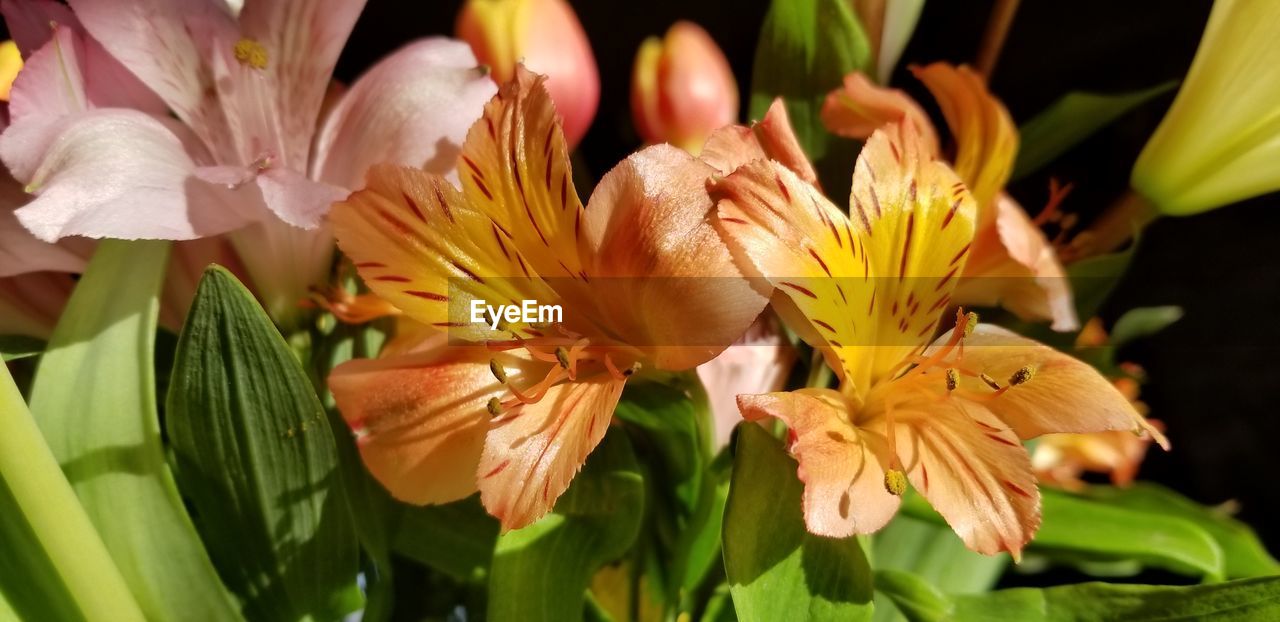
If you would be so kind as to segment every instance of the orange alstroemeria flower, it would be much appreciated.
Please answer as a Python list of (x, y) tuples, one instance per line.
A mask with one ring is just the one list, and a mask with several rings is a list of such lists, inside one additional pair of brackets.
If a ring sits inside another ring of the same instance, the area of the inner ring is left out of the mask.
[[(476, 345), (451, 346), (426, 338), (381, 359), (353, 361), (337, 368), (329, 380), (338, 406), (358, 437), (360, 451), (371, 473), (399, 499), (418, 504), (449, 502), (479, 491), (484, 505), (508, 530), (528, 525), (548, 511), (604, 435), (627, 379), (637, 369), (687, 370), (714, 357), (746, 330), (767, 302), (740, 276), (728, 249), (708, 219), (713, 206), (704, 184), (717, 170), (674, 147), (661, 144), (635, 153), (603, 177), (585, 208), (574, 189), (566, 142), (543, 78), (522, 68), (491, 102), (468, 135), (458, 160), (461, 192), (442, 177), (409, 168), (385, 166), (371, 170), (367, 187), (333, 208), (331, 218), (339, 246), (350, 257), (368, 287), (407, 318)], [(492, 305), (531, 302), (562, 306), (562, 320), (553, 324), (510, 322), (493, 328), (468, 322), (472, 299)]]
[(911, 122), (894, 122), (875, 132), (865, 145), (853, 173), (850, 217), (776, 161), (751, 162), (715, 184), (712, 194), (718, 197), (718, 224), (745, 273), (765, 278), (775, 289), (772, 303), (786, 321), (827, 359), (841, 381), (840, 390), (812, 389), (738, 397), (745, 419), (779, 418), (791, 428), (790, 450), (799, 462), (806, 525), (815, 534), (837, 538), (877, 531), (895, 514), (908, 481), (937, 509), (971, 549), (988, 555), (1007, 550), (1017, 557), (1040, 523), (1039, 496), (1029, 457), (1020, 441), (1047, 433), (1145, 429), (1160, 438), (1115, 388), (1091, 367), (1053, 349), (992, 326), (978, 325), (973, 314), (958, 316), (956, 327), (929, 345), (948, 306), (975, 239), (976, 201), (955, 172), (934, 158), (925, 139)]
[[(1002, 305), (1025, 319), (1051, 320), (1054, 330), (1069, 331), (1079, 327), (1066, 274), (1051, 243), (1024, 210), (1003, 191), (1013, 169), (1018, 146), (1018, 132), (1006, 108), (987, 88), (983, 78), (965, 66), (957, 67), (941, 62), (911, 69), (935, 97), (956, 143), (954, 169), (976, 199), (976, 234), (970, 257), (954, 296), (955, 303), (987, 306)], [(858, 72), (846, 76), (843, 86), (829, 93), (822, 112), (823, 121), (834, 134), (863, 140), (881, 125), (906, 118), (924, 135), (929, 154), (941, 155), (935, 129), (919, 105), (902, 91), (878, 86)], [(1053, 196), (1049, 202), (1056, 203), (1062, 196)]]

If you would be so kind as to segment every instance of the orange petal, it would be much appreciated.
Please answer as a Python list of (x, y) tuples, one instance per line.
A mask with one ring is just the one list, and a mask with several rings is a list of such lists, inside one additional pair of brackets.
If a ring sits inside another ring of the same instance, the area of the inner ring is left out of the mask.
[(712, 133), (700, 155), (703, 160), (726, 176), (749, 161), (773, 159), (789, 169), (805, 182), (818, 187), (817, 175), (794, 134), (783, 100), (779, 98), (772, 103), (763, 120), (749, 128), (734, 125), (721, 128)]
[(821, 114), (822, 121), (831, 132), (844, 137), (864, 140), (882, 126), (905, 119), (914, 124), (927, 146), (925, 150), (936, 156), (939, 152), (938, 139), (932, 123), (927, 115), (914, 99), (901, 90), (878, 86), (860, 72), (852, 72), (844, 78), (843, 86), (830, 92), (825, 99)]
[(1040, 498), (1028, 455), (1015, 434), (982, 406), (961, 400), (926, 397), (925, 401), (905, 404), (895, 410), (898, 451), (911, 483), (943, 517), (971, 550), (989, 555), (1008, 550), (1017, 561), (1024, 545), (1031, 539), (1041, 522)]
[(994, 219), (994, 199), (1010, 177), (1018, 146), (1017, 129), (1004, 105), (989, 92), (982, 77), (965, 66), (956, 67), (945, 62), (937, 62), (924, 67), (911, 67), (912, 71), (925, 85), (937, 100), (956, 143), (955, 170), (969, 187), (980, 207), (979, 229), (989, 226)]
[[(463, 498), (476, 491), (476, 472), (490, 419), (486, 406), (489, 398), (503, 396), (505, 389), (490, 372), (489, 363), (495, 354), (482, 347), (445, 348), (424, 353), (380, 359), (357, 359), (338, 366), (329, 377), (329, 386), (341, 413), (357, 436), (358, 447), (367, 469), (398, 499), (415, 504), (443, 503)], [(513, 378), (521, 377), (520, 367), (530, 363), (502, 353), (498, 355)]]
[(616, 380), (607, 374), (599, 374), (588, 379), (560, 384), (550, 389), (539, 403), (516, 406), (494, 420), (484, 444), (484, 451), (477, 471), (482, 502), (488, 511), (500, 520), (503, 531), (527, 526), (549, 512), (606, 432), (625, 381)]
[[(378, 165), (369, 170), (367, 187), (333, 206), (330, 217), (339, 246), (351, 259), (366, 284), (376, 294), (417, 321), (445, 330), (455, 337), (474, 340), (493, 338), (495, 334), (482, 324), (470, 323), (470, 304), (473, 299), (485, 300), (489, 305), (518, 304), (525, 299), (551, 305), (556, 298), (537, 277), (528, 277), (530, 269), (511, 245), (511, 241), (490, 218), (473, 208), (459, 191), (440, 176), (405, 167)], [(521, 323), (512, 323), (512, 329), (528, 328)]]
[(691, 368), (712, 358), (744, 333), (767, 303), (738, 272), (728, 247), (707, 218), (713, 207), (705, 185), (715, 170), (681, 150), (666, 144), (649, 147), (627, 158), (602, 178), (590, 202), (583, 233), (593, 255), (590, 292), (596, 312), (592, 313), (603, 332), (641, 350), (658, 368), (675, 370)]
[(744, 418), (753, 421), (769, 416), (783, 420), (793, 432), (790, 451), (799, 463), (798, 476), (804, 484), (803, 507), (807, 530), (817, 535), (839, 538), (873, 532), (884, 526), (898, 509), (901, 499), (885, 489), (885, 465), (887, 461), (887, 445), (883, 436), (854, 427), (849, 423), (846, 403), (840, 394), (832, 390), (809, 389), (800, 391), (739, 396), (738, 403)]
[[(1027, 439), (1050, 433), (1069, 432), (1080, 433), (1113, 430), (1146, 431), (1163, 447), (1168, 448), (1167, 439), (1144, 419), (1126, 397), (1110, 382), (1089, 365), (1047, 346), (995, 326), (979, 325), (964, 341), (962, 367), (977, 373), (985, 373), (1002, 385), (1007, 383), (1014, 373), (1024, 368), (1031, 371), (1031, 378), (983, 404), (1007, 423), (1020, 438)], [(963, 377), (961, 381), (972, 384), (975, 391), (981, 391), (981, 382)], [(939, 338), (939, 344), (949, 338), (949, 333)]]
[(583, 207), (573, 184), (569, 153), (555, 107), (545, 85), (547, 77), (532, 73), (519, 64), (514, 79), (502, 86), (498, 94), (486, 107), (483, 117), (473, 125), (467, 136), (457, 167), (468, 200), (481, 212), (489, 216), (507, 233), (534, 271), (545, 277), (578, 277), (583, 268), (579, 236)]

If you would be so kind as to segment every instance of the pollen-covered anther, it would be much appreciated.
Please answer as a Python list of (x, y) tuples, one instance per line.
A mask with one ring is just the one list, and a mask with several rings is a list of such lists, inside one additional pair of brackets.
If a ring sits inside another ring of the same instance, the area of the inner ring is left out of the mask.
[(258, 70), (262, 70), (266, 68), (268, 63), (268, 54), (266, 49), (260, 42), (247, 38), (242, 38), (233, 45), (233, 52), (236, 59), (242, 64)]
[(633, 375), (640, 370), (642, 366), (640, 362), (635, 362), (625, 370), (623, 371), (623, 375), (629, 377)]
[(1031, 380), (1034, 375), (1034, 370), (1029, 366), (1024, 366), (1013, 373), (1009, 380), (1009, 386), (1017, 386), (1025, 383)]
[(496, 397), (491, 397), (488, 401), (486, 407), (491, 417), (496, 417), (503, 413), (503, 408), (501, 400)]
[(509, 381), (504, 367), (495, 359), (491, 359), (489, 366), (491, 372), (500, 383), (505, 384)]
[(998, 391), (1002, 389), (998, 382), (986, 373), (979, 374), (979, 378), (991, 388)]
[(968, 312), (965, 317), (965, 326), (963, 332), (963, 336), (966, 338), (972, 334), (979, 322), (979, 317), (977, 313), (973, 312)]
[(557, 361), (562, 368), (569, 369), (572, 362), (568, 350), (562, 346), (556, 348), (554, 353)]
[(892, 468), (885, 471), (884, 485), (887, 492), (896, 496), (900, 496), (905, 493), (907, 486), (907, 479), (905, 475), (901, 470)]
[(947, 368), (945, 372), (946, 387), (948, 392), (955, 391), (958, 386), (958, 380), (959, 376), (957, 370), (953, 368)]

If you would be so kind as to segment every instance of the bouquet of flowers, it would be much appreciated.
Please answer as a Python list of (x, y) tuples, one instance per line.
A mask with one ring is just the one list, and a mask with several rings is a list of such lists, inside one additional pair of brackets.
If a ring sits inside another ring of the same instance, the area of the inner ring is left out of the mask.
[[(1019, 125), (990, 81), (1019, 8), (1017, 0), (996, 0), (970, 64), (914, 57), (908, 43), (930, 18), (922, 0), (774, 0), (763, 5), (753, 59), (726, 56), (716, 39), (749, 17), (677, 22), (633, 48), (628, 124), (611, 127), (610, 77), (592, 54), (624, 11), (556, 0), (469, 0), (456, 10), (455, 36), (412, 39), (343, 85), (333, 75), (366, 2), (350, 0), (2, 0), (9, 41), (0, 46), (0, 187), (0, 619), (47, 620), (1006, 620), (1280, 619), (1280, 566), (1244, 521), (1137, 477), (1145, 454), (1202, 442), (1141, 402), (1146, 373), (1120, 349), (1181, 319), (1177, 305), (1113, 308), (1117, 289), (1148, 223), (1205, 212), (1280, 189), (1280, 1), (1215, 0), (1184, 80), (1125, 93), (1070, 93)], [(1168, 107), (1132, 167), (1128, 185), (1094, 209), (1071, 200), (1088, 176), (1059, 177), (1056, 163), (1084, 140), (1140, 109), (1157, 116)], [(578, 145), (606, 132), (621, 135), (631, 154), (611, 160)]]

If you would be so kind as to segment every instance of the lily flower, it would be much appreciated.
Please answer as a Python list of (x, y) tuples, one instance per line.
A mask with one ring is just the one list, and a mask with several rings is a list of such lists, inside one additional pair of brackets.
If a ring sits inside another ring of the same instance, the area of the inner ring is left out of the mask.
[(650, 144), (668, 142), (696, 155), (713, 131), (736, 122), (739, 108), (738, 89), (727, 59), (706, 30), (692, 22), (680, 21), (670, 27), (663, 38), (649, 37), (640, 46), (633, 67), (631, 94), (632, 115), (637, 130), (643, 140)]
[(1259, 0), (1216, 0), (1191, 67), (1171, 107), (1138, 158), (1131, 175), (1131, 186), (1166, 215), (1190, 215), (1280, 189), (1280, 99), (1280, 47), (1275, 44), (1275, 33), (1280, 27), (1280, 4)]
[[(1054, 330), (1071, 331), (1079, 326), (1066, 274), (1054, 248), (1039, 227), (1003, 189), (1011, 173), (1018, 145), (1017, 129), (1003, 104), (989, 92), (982, 78), (965, 66), (957, 67), (941, 62), (911, 69), (936, 98), (957, 145), (953, 167), (977, 200), (977, 230), (971, 254), (954, 298), (954, 303), (988, 306), (1001, 305), (1025, 319), (1051, 320)], [(829, 94), (822, 110), (823, 121), (834, 134), (864, 140), (871, 132), (889, 122), (907, 118), (923, 137), (928, 151), (937, 158), (941, 153), (934, 128), (920, 106), (901, 90), (878, 87), (860, 73), (847, 75), (843, 87)], [(1051, 213), (1066, 193), (1053, 193), (1044, 213)]]
[(586, 33), (567, 0), (468, 0), (458, 15), (455, 31), (458, 38), (469, 43), (479, 61), (490, 67), (496, 84), (505, 84), (515, 77), (517, 64), (548, 76), (547, 87), (562, 118), (567, 144), (571, 150), (581, 141), (595, 117), (600, 97), (600, 80), (597, 65)]
[(1027, 451), (1020, 441), (1048, 433), (1146, 429), (1164, 443), (1118, 391), (1090, 366), (1046, 346), (995, 327), (979, 324), (975, 314), (957, 313), (956, 326), (931, 343), (975, 241), (977, 202), (957, 174), (935, 158), (914, 125), (900, 120), (875, 131), (862, 150), (853, 175), (849, 217), (785, 167), (769, 160), (749, 163), (717, 183), (718, 224), (746, 275), (763, 277), (774, 287), (773, 304), (787, 323), (823, 354), (841, 382), (839, 390), (818, 388), (738, 397), (745, 419), (778, 418), (791, 428), (790, 450), (799, 463), (798, 474), (804, 485), (803, 510), (808, 531), (831, 538), (875, 532), (893, 516), (909, 483), (927, 499), (972, 550), (990, 555), (1005, 550), (1017, 557), (1040, 523), (1039, 495)]
[(20, 222), (38, 238), (50, 243), (67, 237), (186, 240), (229, 234), (261, 300), (277, 321), (289, 324), (309, 286), (327, 280), (334, 250), (330, 233), (320, 223), (330, 204), (358, 184), (370, 163), (392, 161), (448, 172), (462, 135), (494, 89), (464, 44), (437, 39), (411, 43), (372, 68), (321, 115), (335, 61), (364, 3), (359, 1), (249, 0), (237, 15), (221, 0), (123, 2), (115, 0), (72, 0), (73, 14), (60, 7), (52, 39), (33, 54), (14, 85), (11, 104), (12, 124), (0, 138), (0, 156), (35, 199), (15, 212)]
[[(727, 248), (707, 218), (713, 206), (705, 185), (716, 169), (669, 145), (653, 146), (630, 156), (601, 179), (585, 208), (573, 186), (567, 143), (544, 78), (518, 66), (515, 79), (502, 87), (468, 135), (458, 159), (462, 191), (438, 175), (404, 167), (380, 166), (370, 170), (367, 187), (334, 207), (330, 215), (338, 243), (371, 291), (417, 323), (447, 331), (451, 342), (464, 342), (338, 366), (328, 381), (339, 408), (355, 433), (366, 467), (397, 499), (419, 504), (449, 502), (479, 491), (482, 503), (508, 531), (528, 525), (549, 511), (608, 428), (623, 387), (636, 370), (688, 370), (714, 357), (750, 326), (766, 302), (738, 272)], [(494, 327), (468, 322), (472, 301), (510, 305), (530, 301), (563, 308), (558, 322), (506, 321)]]

